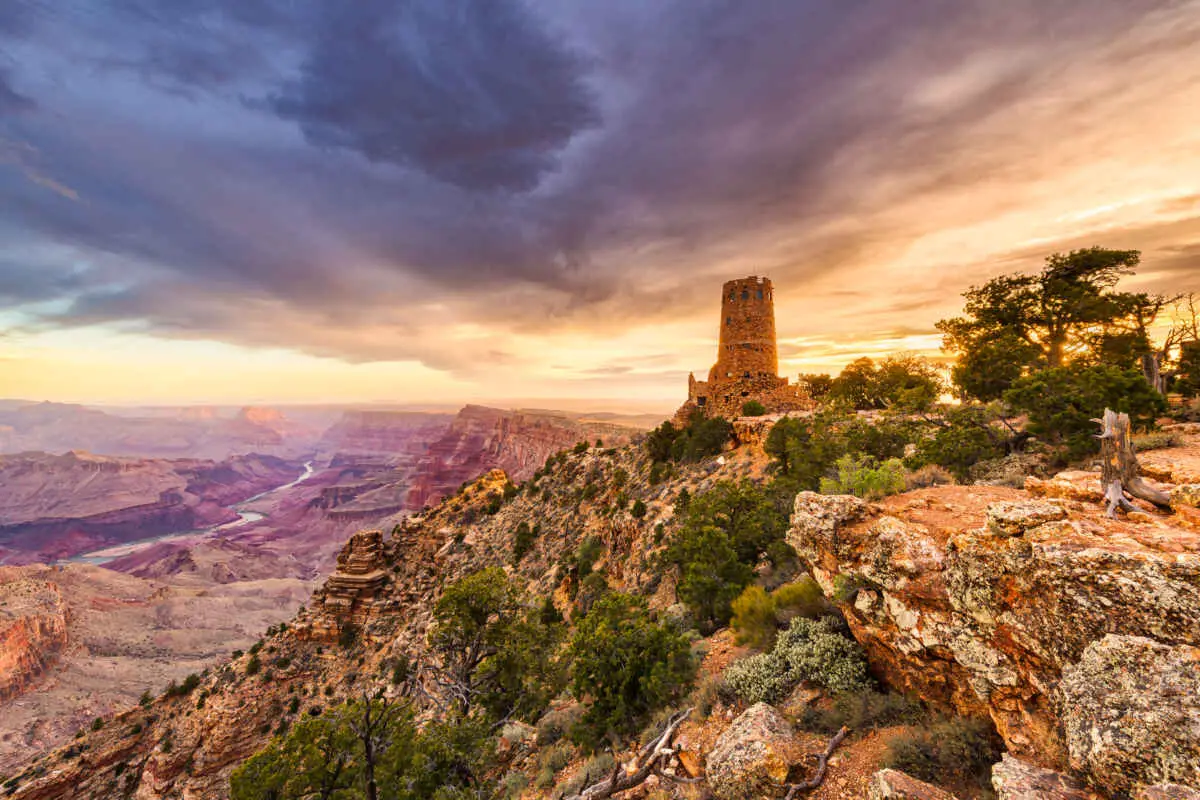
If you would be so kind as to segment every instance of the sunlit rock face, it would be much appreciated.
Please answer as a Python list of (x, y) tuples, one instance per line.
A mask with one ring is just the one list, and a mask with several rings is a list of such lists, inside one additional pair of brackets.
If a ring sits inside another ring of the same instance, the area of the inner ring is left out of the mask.
[[(1115, 653), (1164, 686), (1185, 686), (1186, 655), (1200, 643), (1200, 533), (1165, 516), (1142, 522), (1108, 520), (1100, 506), (1068, 499), (1032, 501), (1026, 492), (978, 486), (930, 488), (869, 505), (851, 498), (803, 493), (797, 497), (789, 540), (845, 614), (852, 631), (868, 653), (873, 669), (885, 683), (961, 713), (991, 717), (1011, 754), (1038, 766), (1075, 771), (1097, 787), (1126, 788), (1173, 779), (1200, 763), (1200, 728), (1188, 713), (1181, 732), (1171, 733), (1155, 717), (1156, 689), (1107, 685), (1103, 671), (1090, 666), (1105, 652)], [(1122, 762), (1107, 748), (1085, 743), (1114, 723), (1103, 698), (1130, 691), (1141, 692), (1123, 721), (1141, 749), (1167, 748), (1179, 757), (1170, 770), (1147, 764)], [(1120, 643), (1137, 636), (1149, 650), (1096, 644), (1113, 634)]]

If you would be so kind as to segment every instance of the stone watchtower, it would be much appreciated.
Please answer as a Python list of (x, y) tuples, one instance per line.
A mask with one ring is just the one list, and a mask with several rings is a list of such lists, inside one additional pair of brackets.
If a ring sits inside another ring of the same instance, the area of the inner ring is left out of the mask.
[(752, 276), (726, 282), (722, 289), (721, 312), (717, 360), (709, 372), (707, 381), (697, 381), (689, 374), (688, 399), (675, 415), (675, 425), (683, 425), (697, 410), (708, 416), (739, 417), (743, 406), (749, 400), (758, 400), (769, 412), (778, 412), (809, 409), (813, 406), (809, 397), (797, 386), (789, 384), (786, 378), (779, 377), (772, 282), (764, 277)]
[(723, 287), (718, 357), (708, 376), (709, 382), (734, 379), (768, 378), (777, 383), (778, 365), (772, 284), (769, 279), (751, 277), (727, 282)]

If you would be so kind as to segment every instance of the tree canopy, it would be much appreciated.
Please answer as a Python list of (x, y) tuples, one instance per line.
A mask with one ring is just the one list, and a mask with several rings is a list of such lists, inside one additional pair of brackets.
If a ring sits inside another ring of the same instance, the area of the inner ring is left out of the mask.
[(1074, 363), (1107, 363), (1129, 369), (1152, 350), (1148, 329), (1168, 300), (1143, 293), (1116, 291), (1120, 278), (1133, 274), (1140, 260), (1140, 252), (1096, 247), (1049, 255), (1041, 272), (1034, 274), (1016, 273), (995, 278), (965, 293), (964, 315), (940, 321), (936, 326), (943, 334), (945, 348), (960, 357), (951, 375), (962, 395), (985, 401), (997, 399), (1020, 378), (1038, 369), (1055, 369)]

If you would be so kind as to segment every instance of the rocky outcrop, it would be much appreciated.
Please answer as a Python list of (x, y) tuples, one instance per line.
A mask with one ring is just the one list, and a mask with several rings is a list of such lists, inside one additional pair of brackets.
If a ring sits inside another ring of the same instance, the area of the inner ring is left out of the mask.
[(336, 569), (314, 597), (314, 610), (316, 614), (310, 629), (312, 638), (332, 640), (349, 625), (360, 626), (367, 621), (374, 603), (387, 579), (382, 532), (377, 530), (355, 532), (338, 556)]
[[(1069, 500), (1034, 502), (1023, 492), (995, 487), (942, 487), (899, 496), (873, 506), (851, 498), (803, 493), (797, 498), (789, 540), (828, 593), (836, 597), (854, 635), (866, 649), (873, 669), (884, 682), (960, 713), (991, 717), (1012, 754), (1039, 766), (1065, 771), (1074, 762), (1096, 786), (1114, 785), (1099, 760), (1068, 758), (1068, 745), (1073, 739), (1064, 723), (1064, 670), (1083, 680), (1090, 670), (1070, 672), (1092, 645), (1109, 634), (1150, 639), (1169, 649), (1200, 644), (1200, 532), (1146, 515), (1148, 522), (1107, 520), (1096, 506)], [(1178, 654), (1162, 663), (1162, 685), (1184, 686), (1181, 676), (1166, 674), (1185, 667)], [(1152, 717), (1131, 707), (1143, 726), (1158, 730)], [(1101, 684), (1071, 696), (1105, 690)], [(1200, 741), (1200, 732), (1188, 731), (1192, 742)], [(1140, 775), (1143, 783), (1155, 775), (1148, 770)]]
[(1002, 756), (1002, 760), (993, 767), (992, 776), (993, 787), (997, 793), (998, 800), (1103, 800), (1100, 796), (1091, 791), (1079, 781), (1065, 774), (1033, 765), (1013, 757), (1007, 753)]
[(18, 579), (5, 582), (0, 589), (0, 703), (24, 692), (54, 660), (68, 643), (68, 611), (58, 587), (51, 582)]
[(1089, 776), (1092, 782), (1111, 793), (1126, 792), (1139, 785), (1180, 782), (1200, 787), (1200, 648), (1185, 645), (1169, 646), (1141, 637), (1109, 635), (1087, 647), (1080, 662), (1064, 668), (1061, 688), (1062, 712), (1071, 767)]
[(771, 706), (765, 703), (758, 703), (742, 713), (718, 739), (708, 756), (706, 769), (709, 785), (715, 795), (722, 800), (774, 799), (780, 795), (780, 786), (786, 781), (794, 755), (793, 751), (795, 734), (790, 724)]
[(891, 769), (884, 769), (873, 774), (870, 781), (868, 800), (958, 800), (955, 796), (944, 790), (914, 778), (902, 772)]

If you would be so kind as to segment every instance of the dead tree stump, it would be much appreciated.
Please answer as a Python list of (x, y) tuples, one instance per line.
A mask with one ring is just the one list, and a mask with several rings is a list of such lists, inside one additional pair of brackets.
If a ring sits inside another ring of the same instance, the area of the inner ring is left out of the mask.
[(1171, 503), (1168, 495), (1149, 486), (1140, 475), (1135, 449), (1132, 439), (1131, 424), (1129, 415), (1106, 409), (1102, 420), (1094, 420), (1102, 425), (1102, 432), (1098, 437), (1101, 441), (1102, 485), (1108, 505), (1107, 512), (1109, 517), (1115, 517), (1118, 509), (1136, 510), (1127, 496), (1144, 500), (1159, 508), (1171, 510)]

